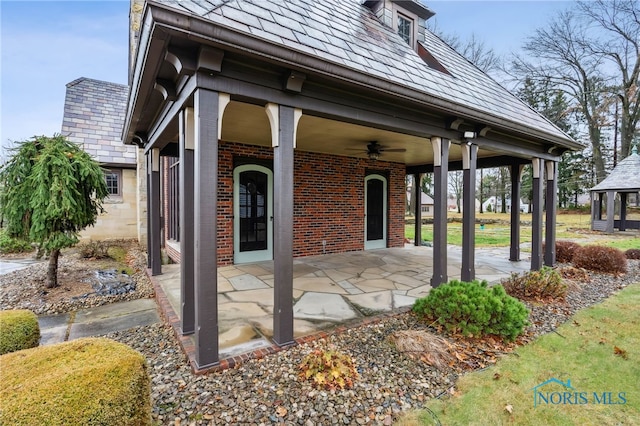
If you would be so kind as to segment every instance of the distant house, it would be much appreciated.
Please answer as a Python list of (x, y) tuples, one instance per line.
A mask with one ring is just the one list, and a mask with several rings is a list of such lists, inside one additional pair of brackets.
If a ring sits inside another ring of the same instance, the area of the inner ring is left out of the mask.
[[(502, 205), (502, 201), (501, 197), (491, 196), (482, 203), (483, 211), (486, 212), (492, 212), (501, 211)], [(529, 204), (524, 203), (521, 199), (519, 206), (521, 213), (525, 213), (529, 212)], [(505, 200), (506, 206), (506, 212), (511, 212), (511, 202), (510, 198)]]
[(83, 149), (99, 162), (104, 169), (109, 196), (104, 203), (105, 213), (100, 215), (95, 226), (85, 229), (81, 234), (81, 239), (92, 239), (96, 240), (121, 238), (146, 240), (144, 228), (146, 223), (146, 211), (140, 213), (138, 199), (144, 195), (140, 193), (137, 177), (137, 150), (135, 146), (122, 144), (121, 131), (125, 114), (128, 91), (128, 86), (81, 77), (67, 84), (62, 128), (61, 133), (71, 141), (81, 145)]
[[(421, 200), (420, 204), (421, 212), (421, 217), (432, 217), (434, 209), (434, 202), (432, 197), (421, 191)], [(407, 201), (411, 201), (411, 186), (407, 192)]]

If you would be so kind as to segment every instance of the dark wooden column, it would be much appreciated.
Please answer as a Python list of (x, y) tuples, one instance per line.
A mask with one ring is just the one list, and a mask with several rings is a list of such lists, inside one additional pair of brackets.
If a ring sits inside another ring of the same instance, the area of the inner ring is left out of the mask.
[(626, 229), (626, 219), (627, 201), (628, 193), (619, 193), (620, 195), (620, 220), (619, 231), (625, 231)]
[(151, 226), (151, 169), (152, 171), (151, 162), (151, 151), (145, 155), (146, 165), (146, 211), (147, 219), (146, 223), (147, 245), (146, 244), (147, 252), (147, 268), (151, 269), (152, 261), (152, 255)]
[(545, 235), (544, 265), (551, 267), (556, 264), (556, 250), (555, 246), (556, 238), (556, 225), (557, 203), (557, 195), (558, 189), (557, 185), (558, 163), (554, 161), (546, 161), (546, 187), (545, 206), (546, 212)]
[(195, 141), (194, 160), (194, 207), (192, 218), (194, 225), (194, 280), (195, 302), (195, 330), (196, 362), (199, 368), (216, 365), (219, 361), (218, 344), (217, 266), (217, 203), (218, 181), (218, 141), (219, 93), (198, 87), (194, 94)]
[(533, 199), (531, 200), (532, 206), (532, 232), (531, 255), (531, 270), (540, 270), (542, 266), (542, 231), (543, 209), (543, 191), (542, 186), (544, 170), (544, 160), (535, 158), (533, 160)]
[(274, 147), (274, 311), (274, 341), (281, 346), (290, 344), (294, 342), (293, 325), (293, 219), (294, 195), (294, 153), (296, 118), (294, 108), (280, 105), (268, 104), (267, 109), (272, 128), (278, 129), (276, 140), (271, 140)]
[(447, 204), (448, 162), (449, 140), (437, 137), (433, 137), (431, 140), (434, 152), (434, 204), (433, 227), (433, 274), (430, 285), (434, 288), (448, 281), (447, 264)]
[(602, 220), (602, 210), (605, 192), (600, 192), (599, 194), (598, 192), (597, 205), (597, 216), (596, 216), (598, 220)]
[(153, 148), (150, 152), (150, 191), (148, 195), (150, 199), (149, 224), (150, 242), (151, 244), (149, 248), (151, 260), (151, 267), (152, 275), (158, 275), (162, 273), (161, 266), (162, 262), (161, 255), (161, 212), (160, 199), (161, 195), (160, 180), (160, 157), (158, 148)]
[(462, 239), (462, 259), (461, 280), (469, 282), (475, 280), (475, 219), (476, 179), (477, 157), (478, 146), (473, 144), (466, 144), (462, 146), (463, 166), (463, 217), (462, 230), (463, 234)]
[(514, 164), (510, 166), (511, 182), (511, 210), (510, 243), (510, 261), (520, 261), (520, 202), (521, 194), (521, 176), (523, 165), (519, 164)]
[(414, 212), (415, 224), (415, 229), (414, 246), (421, 246), (422, 244), (421, 230), (422, 224), (422, 214), (421, 205), (422, 191), (420, 186), (421, 176), (420, 172), (413, 175), (414, 185), (413, 189), (415, 200)]
[(615, 206), (615, 191), (609, 189), (606, 193), (607, 197), (606, 216), (606, 227), (605, 232), (610, 234), (614, 233), (614, 228)]
[(179, 165), (180, 229), (180, 251), (181, 255), (180, 262), (181, 292), (181, 330), (184, 335), (193, 334), (195, 330), (195, 302), (194, 279), (194, 169), (194, 139), (195, 127), (193, 109), (188, 107), (179, 114), (179, 153), (180, 161)]

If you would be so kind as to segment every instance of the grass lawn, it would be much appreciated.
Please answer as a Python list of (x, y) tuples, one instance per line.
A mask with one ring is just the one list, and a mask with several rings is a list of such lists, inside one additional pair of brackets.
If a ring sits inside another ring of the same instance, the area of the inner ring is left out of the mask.
[[(634, 284), (599, 304), (578, 312), (572, 319), (558, 328), (558, 333), (549, 333), (509, 355), (490, 368), (468, 374), (460, 378), (454, 395), (433, 402), (427, 406), (433, 413), (426, 410), (411, 412), (398, 421), (398, 425), (432, 424), (453, 425), (635, 425), (640, 418), (640, 320), (640, 284)], [(534, 407), (534, 388), (552, 378), (571, 385), (574, 389), (567, 389), (559, 383), (552, 383), (539, 387), (537, 406)], [(557, 403), (563, 399), (567, 403)]]
[[(510, 246), (510, 214), (492, 213), (476, 214), (477, 220), (499, 220), (503, 223), (486, 223), (483, 228), (477, 222), (475, 226), (475, 239), (477, 247)], [(590, 216), (587, 212), (582, 214), (559, 214), (556, 218), (556, 240), (571, 239), (585, 239), (586, 234), (576, 233), (576, 231), (590, 231)], [(640, 238), (620, 237), (612, 236), (608, 238), (603, 234), (597, 244), (613, 247), (623, 250), (635, 248), (640, 250)], [(462, 222), (453, 222), (447, 224), (447, 244), (462, 245)], [(531, 226), (532, 214), (521, 214), (520, 241), (526, 243), (531, 241)], [(426, 242), (433, 242), (433, 224), (422, 225), (422, 240)], [(413, 241), (415, 234), (415, 226), (411, 224), (405, 224), (405, 237)], [(448, 213), (449, 217), (461, 219), (462, 215), (455, 213)], [(585, 241), (582, 245), (589, 244)]]

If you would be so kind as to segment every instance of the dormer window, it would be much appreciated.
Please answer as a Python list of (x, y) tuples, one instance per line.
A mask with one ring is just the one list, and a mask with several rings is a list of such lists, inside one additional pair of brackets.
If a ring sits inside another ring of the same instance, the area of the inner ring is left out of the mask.
[(394, 30), (412, 49), (416, 50), (419, 42), (424, 40), (425, 22), (435, 14), (421, 2), (424, 0), (360, 0), (362, 4), (370, 9), (384, 25)]
[(405, 16), (400, 13), (397, 13), (397, 31), (400, 36), (408, 45), (413, 46), (413, 20)]

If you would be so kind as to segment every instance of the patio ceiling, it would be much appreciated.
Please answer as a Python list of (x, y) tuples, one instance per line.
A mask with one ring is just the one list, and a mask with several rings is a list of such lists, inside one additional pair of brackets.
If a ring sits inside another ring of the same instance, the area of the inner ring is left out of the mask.
[[(367, 158), (366, 148), (368, 143), (372, 141), (377, 141), (386, 148), (395, 149), (405, 149), (405, 152), (382, 152), (379, 160), (402, 163), (408, 165), (415, 165), (433, 162), (433, 153), (430, 141), (424, 138), (319, 117), (307, 115), (303, 115), (299, 123), (297, 135), (297, 150), (363, 158)], [(239, 102), (231, 102), (225, 111), (222, 126), (222, 139), (226, 141), (265, 146), (271, 146), (271, 132), (269, 122), (263, 107), (251, 104)], [(459, 146), (452, 145), (450, 158), (458, 161), (461, 157)]]

